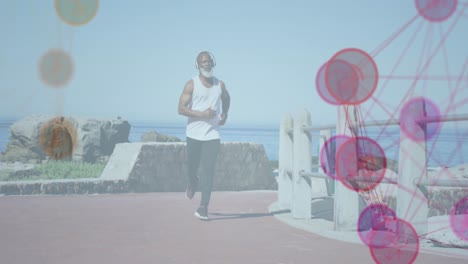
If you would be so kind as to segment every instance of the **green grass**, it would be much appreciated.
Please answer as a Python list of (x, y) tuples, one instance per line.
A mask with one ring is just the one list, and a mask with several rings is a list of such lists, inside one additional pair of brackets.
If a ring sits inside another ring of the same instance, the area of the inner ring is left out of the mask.
[[(11, 172), (6, 172), (0, 173), (0, 180), (5, 180), (11, 181), (20, 180), (34, 180), (57, 179), (68, 179), (91, 178), (98, 178), (101, 174), (104, 169), (105, 164), (97, 164), (87, 163), (68, 161), (50, 161), (34, 168), (32, 175), (23, 176), (19, 175), (14, 176), (10, 174)], [(2, 173), (4, 178), (2, 179)], [(4, 175), (7, 174), (6, 177)]]
[(0, 170), (0, 181), (4, 181), (8, 180), (8, 178), (10, 174), (10, 173), (14, 172), (14, 170), (8, 169), (3, 169), (5, 170)]

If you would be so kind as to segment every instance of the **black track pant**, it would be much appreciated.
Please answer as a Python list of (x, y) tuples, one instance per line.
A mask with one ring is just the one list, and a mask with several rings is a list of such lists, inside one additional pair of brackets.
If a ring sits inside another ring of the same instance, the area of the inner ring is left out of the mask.
[(220, 141), (219, 139), (204, 141), (197, 140), (187, 137), (186, 141), (187, 143), (187, 160), (188, 164), (187, 169), (188, 175), (188, 179), (192, 184), (195, 182), (198, 172), (199, 165), (201, 164), (202, 168), (200, 175), (200, 181), (198, 187), (202, 194), (200, 205), (203, 206), (208, 206), (210, 200), (213, 183), (213, 178), (215, 170), (215, 165), (216, 163), (220, 145)]

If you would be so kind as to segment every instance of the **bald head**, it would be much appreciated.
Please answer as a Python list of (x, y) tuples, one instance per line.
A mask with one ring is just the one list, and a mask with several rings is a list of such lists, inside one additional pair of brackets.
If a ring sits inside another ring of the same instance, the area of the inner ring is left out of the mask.
[(197, 65), (198, 63), (199, 67), (203, 67), (204, 65), (204, 63), (209, 63), (212, 65), (211, 68), (215, 66), (214, 58), (213, 57), (211, 53), (207, 51), (203, 51), (199, 53), (196, 60), (197, 60)]
[(205, 51), (198, 53), (197, 60), (197, 67), (201, 75), (205, 76), (203, 77), (209, 78), (213, 77), (213, 67), (215, 66), (215, 62), (213, 57), (212, 54), (206, 51)]

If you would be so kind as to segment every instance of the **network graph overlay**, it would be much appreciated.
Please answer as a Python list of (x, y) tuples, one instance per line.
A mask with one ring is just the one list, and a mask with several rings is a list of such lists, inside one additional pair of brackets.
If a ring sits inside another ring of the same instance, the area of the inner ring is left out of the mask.
[[(383, 264), (397, 263), (406, 264), (415, 262), (421, 249), (429, 253), (432, 247), (420, 247), (424, 242), (453, 247), (462, 244), (468, 245), (468, 180), (461, 165), (468, 163), (466, 144), (468, 140), (468, 41), (466, 36), (468, 27), (468, 2), (453, 0), (416, 0), (407, 4), (414, 7), (415, 15), (370, 53), (355, 47), (338, 50), (318, 71), (316, 77), (317, 92), (325, 102), (344, 109), (346, 123), (349, 127), (349, 133), (335, 135), (324, 144), (320, 157), (322, 166), (329, 166), (334, 168), (324, 168), (336, 182), (355, 192), (365, 199), (367, 206), (360, 214), (356, 227), (362, 241), (367, 246), (374, 261)], [(419, 212), (427, 215), (428, 207), (446, 213), (435, 222), (438, 228), (429, 232), (422, 233), (414, 220)], [(383, 181), (390, 169), (398, 173), (411, 172), (414, 182), (410, 183)], [(430, 235), (444, 230), (452, 234), (457, 243), (448, 244)], [(408, 205), (393, 206), (391, 196), (407, 196)], [(328, 156), (323, 154), (330, 145), (337, 146), (332, 166)], [(399, 161), (398, 166), (389, 167), (390, 160)], [(455, 144), (447, 144), (447, 134)], [(428, 171), (428, 165), (439, 169)]]

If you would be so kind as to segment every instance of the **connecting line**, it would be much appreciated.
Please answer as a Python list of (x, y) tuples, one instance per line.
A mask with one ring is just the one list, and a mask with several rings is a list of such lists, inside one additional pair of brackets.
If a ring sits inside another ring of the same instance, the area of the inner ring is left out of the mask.
[[(422, 185), (417, 185), (416, 183), (416, 185), (421, 192), (425, 197), (427, 200), (429, 193), (427, 189), (426, 186)], [(416, 182), (417, 180), (415, 179), (414, 181)]]
[[(459, 76), (449, 75), (445, 76), (433, 75), (423, 75), (425, 76), (420, 76), (420, 80), (440, 81), (454, 81), (459, 80), (459, 79), (464, 77), (463, 75)], [(380, 75), (379, 78), (382, 79), (405, 80), (412, 80), (417, 77), (416, 76), (404, 75)]]
[(450, 226), (446, 227), (445, 227), (434, 230), (434, 231), (423, 234), (422, 234), (418, 237), (423, 237), (423, 238), (428, 235), (436, 232), (450, 228)]
[(375, 57), (382, 51), (399, 35), (404, 31), (415, 21), (419, 18), (419, 14), (417, 15), (416, 15), (412, 18), (399, 29), (388, 39), (386, 40), (375, 49), (374, 51), (370, 52), (371, 57)]

